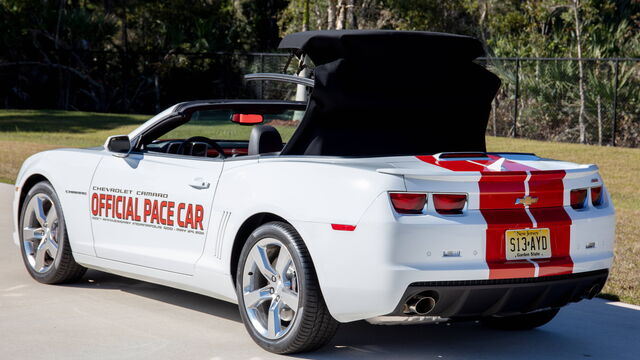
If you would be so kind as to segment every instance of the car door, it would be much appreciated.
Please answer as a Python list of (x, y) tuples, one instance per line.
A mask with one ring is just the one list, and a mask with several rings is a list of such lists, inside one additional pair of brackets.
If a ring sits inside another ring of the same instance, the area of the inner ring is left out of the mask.
[(195, 262), (202, 254), (207, 234), (212, 231), (209, 222), (215, 191), (224, 163), (221, 159), (146, 152), (134, 152), (125, 157), (117, 157), (107, 152), (96, 170), (91, 186), (91, 221), (96, 255), (101, 258), (184, 274), (193, 274)]

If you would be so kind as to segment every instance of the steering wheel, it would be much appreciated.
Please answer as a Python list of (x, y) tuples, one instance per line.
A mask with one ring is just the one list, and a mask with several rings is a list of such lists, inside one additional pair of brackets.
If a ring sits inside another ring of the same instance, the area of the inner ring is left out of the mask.
[(193, 136), (184, 140), (180, 145), (177, 151), (177, 154), (183, 154), (186, 144), (193, 142), (202, 142), (208, 144), (212, 148), (218, 152), (218, 157), (226, 158), (223, 148), (215, 141), (206, 137), (200, 136)]

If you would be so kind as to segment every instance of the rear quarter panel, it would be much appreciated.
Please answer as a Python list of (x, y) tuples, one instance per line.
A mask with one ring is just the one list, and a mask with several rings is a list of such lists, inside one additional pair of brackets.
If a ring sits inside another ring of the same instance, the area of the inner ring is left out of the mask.
[[(210, 265), (226, 273), (236, 270), (230, 268), (230, 264), (234, 240), (242, 224), (255, 213), (271, 213), (281, 217), (293, 224), (314, 224), (337, 236), (342, 232), (332, 230), (331, 224), (357, 225), (362, 216), (380, 194), (392, 190), (405, 191), (405, 186), (402, 177), (377, 173), (375, 167), (355, 166), (337, 163), (305, 161), (301, 159), (281, 158), (277, 159), (265, 157), (260, 159), (231, 161), (227, 162), (218, 186), (214, 203), (212, 223), (224, 232), (217, 239), (208, 241), (205, 258), (198, 264), (206, 266), (209, 254), (217, 254), (220, 260)], [(306, 226), (296, 226), (311, 253), (322, 288), (326, 272), (330, 271), (331, 259), (314, 255), (325, 253), (321, 238), (305, 233)]]
[(219, 184), (214, 207), (218, 210), (227, 210), (239, 215), (250, 215), (261, 212), (270, 212), (290, 220), (356, 225), (363, 213), (380, 193), (392, 190), (405, 191), (405, 186), (402, 177), (377, 173), (376, 166), (369, 167), (365, 165), (357, 166), (338, 163), (317, 162), (280, 158), (265, 158), (255, 162), (247, 163), (241, 161), (225, 163), (225, 169)]

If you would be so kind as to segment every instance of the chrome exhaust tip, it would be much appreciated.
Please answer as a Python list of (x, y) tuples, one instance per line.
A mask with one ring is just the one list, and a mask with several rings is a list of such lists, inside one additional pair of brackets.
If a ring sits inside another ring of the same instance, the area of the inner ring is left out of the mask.
[(593, 299), (602, 289), (600, 285), (596, 284), (591, 287), (586, 294), (585, 298), (586, 297), (588, 299)]
[(418, 315), (422, 316), (426, 315), (433, 310), (436, 304), (436, 300), (433, 296), (417, 294), (412, 297), (406, 302), (405, 307), (405, 313)]

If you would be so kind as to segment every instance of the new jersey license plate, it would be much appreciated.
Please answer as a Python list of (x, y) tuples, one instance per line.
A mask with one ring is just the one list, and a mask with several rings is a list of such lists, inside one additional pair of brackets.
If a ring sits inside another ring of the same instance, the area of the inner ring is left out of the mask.
[(507, 230), (505, 235), (506, 247), (506, 259), (509, 260), (528, 259), (541, 258), (547, 258), (552, 257), (550, 231), (548, 228), (543, 228), (539, 229)]

